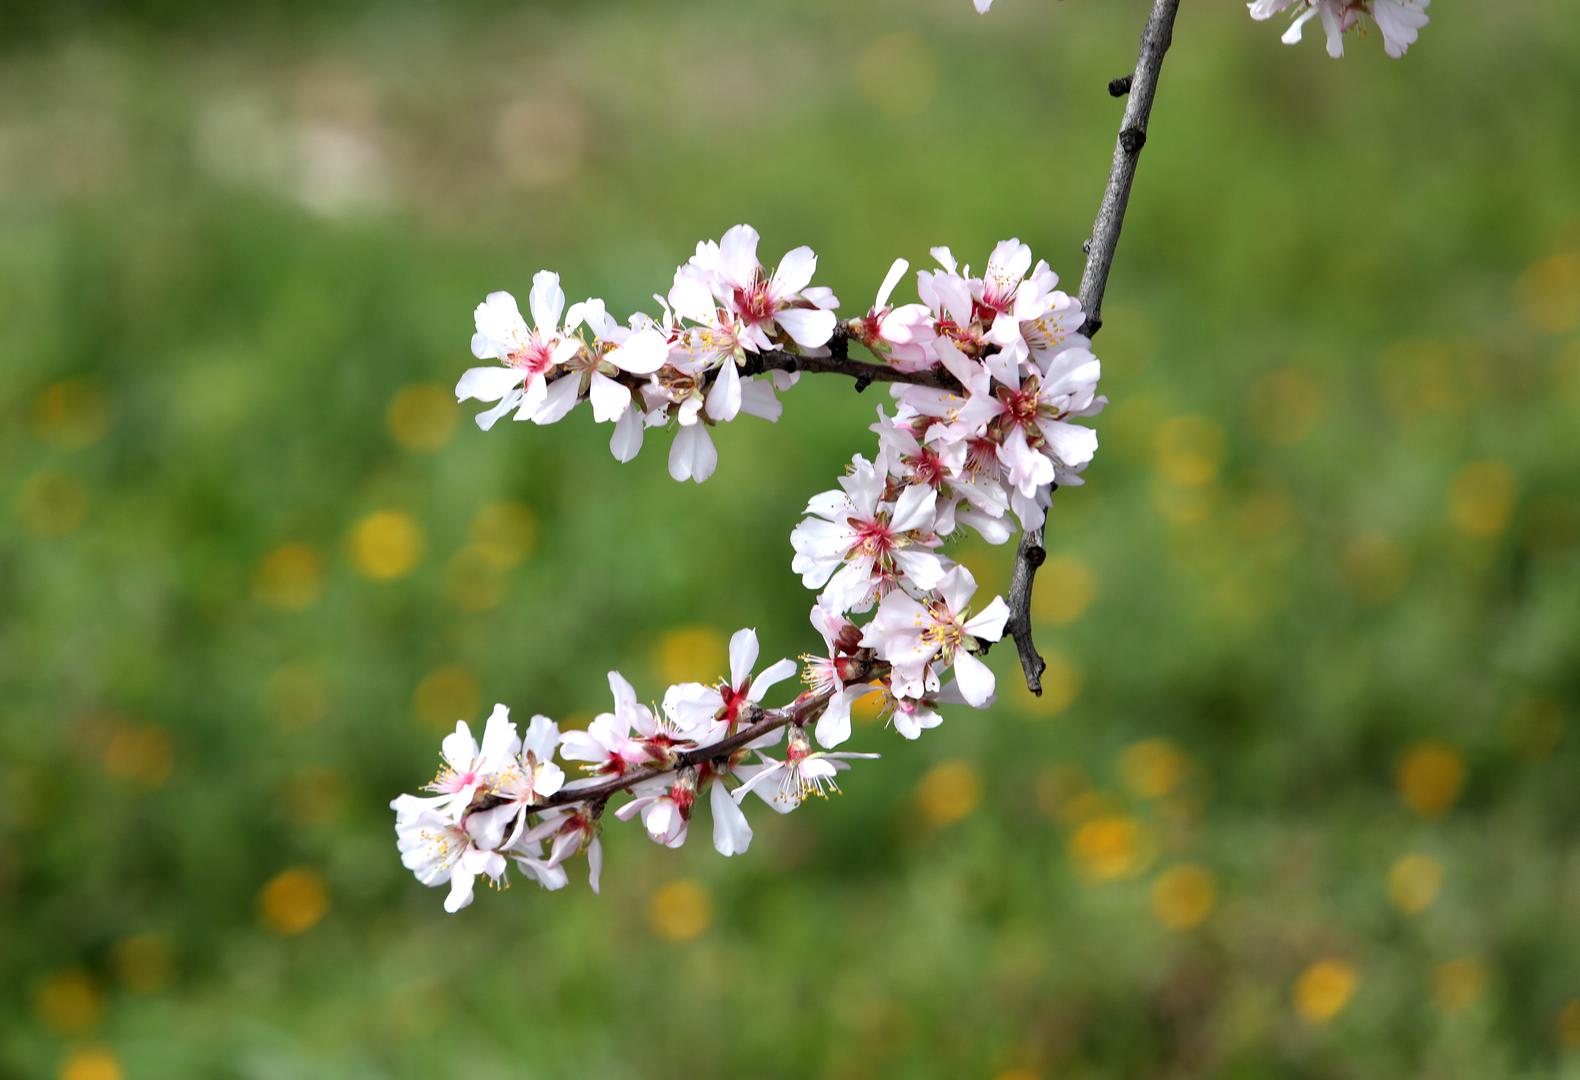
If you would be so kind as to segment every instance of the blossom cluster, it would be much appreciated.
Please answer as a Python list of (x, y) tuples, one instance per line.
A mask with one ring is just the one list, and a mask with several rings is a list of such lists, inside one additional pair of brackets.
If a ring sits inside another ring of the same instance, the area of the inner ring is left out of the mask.
[[(449, 909), (468, 904), (478, 875), (502, 883), (509, 864), (548, 889), (566, 884), (565, 861), (585, 851), (595, 889), (602, 858), (597, 836), (608, 795), (629, 793), (614, 817), (641, 820), (652, 840), (672, 848), (684, 843), (697, 801), (707, 792), (716, 849), (728, 856), (745, 850), (753, 833), (739, 804), (753, 791), (781, 813), (830, 787), (851, 759), (877, 756), (836, 750), (850, 738), (852, 703), (879, 694), (878, 713), (907, 740), (941, 723), (940, 705), (991, 705), (996, 679), (979, 655), (1004, 634), (1010, 611), (1001, 596), (978, 605), (973, 575), (944, 549), (963, 526), (995, 545), (1043, 524), (1055, 487), (1077, 485), (1097, 448), (1096, 434), (1076, 420), (1097, 414), (1105, 404), (1079, 301), (1058, 289), (1057, 275), (1016, 238), (998, 243), (978, 277), (946, 248), (932, 249), (936, 267), (915, 274), (917, 301), (892, 302), (909, 264), (895, 260), (865, 314), (839, 323), (832, 292), (810, 285), (817, 258), (807, 247), (794, 250), (770, 274), (756, 260), (757, 232), (738, 225), (678, 269), (657, 318), (637, 314), (620, 325), (597, 299), (566, 308), (556, 276), (539, 273), (530, 298), (531, 329), (508, 293), (493, 293), (477, 310), (473, 352), (500, 362), (463, 375), (457, 397), (494, 401), (482, 427), (514, 408), (517, 418), (552, 423), (588, 399), (596, 420), (615, 423), (615, 456), (634, 455), (644, 429), (674, 420), (680, 429), (669, 465), (677, 479), (706, 480), (716, 457), (706, 428), (758, 403), (758, 415), (778, 415), (774, 389), (790, 385), (791, 374), (773, 369), (745, 379), (740, 370), (752, 355), (827, 356), (834, 335), (863, 344), (893, 382), (892, 411), (878, 407), (872, 458), (857, 454), (836, 488), (813, 496), (791, 534), (792, 568), (818, 596), (809, 614), (823, 649), (802, 657), (805, 692), (782, 710), (764, 710), (765, 693), (797, 670), (788, 659), (752, 675), (759, 649), (754, 630), (742, 630), (731, 639), (729, 675), (714, 682), (671, 685), (658, 705), (644, 705), (619, 673), (609, 675), (615, 705), (582, 730), (564, 731), (539, 715), (520, 738), (503, 705), (491, 716), (479, 745), (463, 721), (443, 743), (441, 770), (425, 791), (393, 801), (405, 864), (427, 885), (450, 884)], [(561, 762), (592, 775), (568, 783)]]
[(1262, 20), (1293, 10), (1294, 20), (1281, 38), (1286, 45), (1300, 42), (1305, 23), (1319, 17), (1326, 35), (1328, 53), (1335, 58), (1343, 57), (1343, 35), (1358, 28), (1363, 30), (1368, 20), (1374, 23), (1383, 36), (1385, 50), (1390, 57), (1399, 58), (1416, 41), (1419, 31), (1429, 20), (1426, 10), (1431, 0), (1250, 0), (1248, 6), (1253, 19)]
[[(608, 673), (613, 705), (584, 728), (563, 731), (548, 717), (535, 715), (522, 736), (504, 704), (494, 707), (479, 743), (464, 720), (442, 741), (440, 769), (421, 795), (405, 794), (393, 800), (398, 846), (405, 866), (426, 886), (450, 886), (444, 907), (453, 913), (471, 903), (478, 876), (504, 887), (510, 866), (547, 890), (567, 884), (566, 862), (585, 853), (591, 887), (597, 891), (603, 861), (599, 834), (606, 796), (576, 800), (578, 789), (604, 788), (611, 780), (634, 797), (614, 811), (621, 821), (639, 817), (652, 840), (673, 849), (684, 845), (697, 801), (707, 792), (716, 850), (727, 856), (746, 851), (753, 834), (740, 803), (751, 793), (782, 814), (795, 809), (807, 795), (824, 795), (850, 760), (878, 755), (814, 751), (802, 727), (760, 724), (766, 714), (760, 703), (770, 689), (796, 672), (796, 663), (786, 658), (753, 675), (759, 649), (755, 631), (743, 628), (729, 642), (729, 675), (713, 684), (685, 683), (670, 686), (658, 708), (640, 703), (632, 685), (617, 672)], [(765, 730), (724, 753), (706, 750), (757, 723)], [(766, 753), (783, 738), (788, 743), (782, 757)], [(579, 767), (587, 776), (567, 781), (566, 768)], [(706, 756), (687, 765), (699, 748)]]
[(564, 419), (583, 399), (589, 402), (596, 422), (614, 424), (610, 450), (620, 462), (632, 460), (641, 449), (645, 429), (674, 421), (679, 428), (669, 456), (669, 471), (676, 480), (704, 481), (713, 473), (718, 457), (707, 426), (734, 420), (741, 412), (776, 421), (782, 409), (775, 392), (795, 384), (794, 372), (769, 371), (767, 381), (742, 379), (740, 370), (751, 356), (790, 346), (810, 355), (825, 355), (836, 324), (837, 299), (830, 289), (810, 285), (818, 261), (809, 247), (789, 251), (770, 274), (757, 262), (758, 233), (748, 225), (730, 229), (719, 242), (700, 242), (693, 257), (677, 270), (667, 295), (654, 297), (661, 315), (633, 314), (624, 325), (611, 317), (602, 299), (589, 299), (568, 306), (557, 274), (546, 270), (535, 275), (529, 299), (530, 327), (510, 292), (492, 292), (475, 311), (474, 357), (498, 363), (465, 371), (456, 388), (457, 397), (495, 403), (476, 419), (485, 431), (506, 413), (542, 425)]

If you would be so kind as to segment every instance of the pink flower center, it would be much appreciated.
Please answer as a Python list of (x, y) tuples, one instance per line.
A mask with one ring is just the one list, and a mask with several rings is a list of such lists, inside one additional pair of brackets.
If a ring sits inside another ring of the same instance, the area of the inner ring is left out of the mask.
[(854, 519), (848, 519), (856, 534), (857, 539), (850, 552), (877, 557), (887, 554), (895, 548), (895, 535), (882, 520), (859, 521)]
[(768, 283), (755, 278), (750, 287), (735, 287), (733, 294), (733, 305), (743, 320), (749, 324), (755, 325), (769, 320), (775, 312), (776, 306), (769, 292)]

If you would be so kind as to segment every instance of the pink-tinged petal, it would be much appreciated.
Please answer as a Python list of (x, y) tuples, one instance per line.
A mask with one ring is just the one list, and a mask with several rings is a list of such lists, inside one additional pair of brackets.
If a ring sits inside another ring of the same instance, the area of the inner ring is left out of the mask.
[(957, 270), (957, 262), (950, 249), (946, 246), (936, 246), (930, 249), (929, 253), (940, 266), (950, 274), (955, 274)]
[(509, 707), (497, 703), (486, 723), (484, 734), (479, 752), (479, 761), (486, 771), (498, 771), (508, 764), (507, 759), (515, 755), (520, 747), (515, 724), (509, 721)]
[(713, 817), (713, 840), (716, 850), (722, 855), (730, 857), (747, 851), (753, 834), (746, 817), (739, 805), (731, 796), (721, 779), (714, 782), (710, 798)]
[(521, 370), (508, 367), (490, 366), (469, 369), (463, 373), (455, 388), (457, 402), (472, 399), (488, 402), (496, 401), (523, 385), (524, 375)]
[(730, 685), (736, 688), (743, 686), (750, 677), (751, 671), (759, 655), (759, 645), (755, 630), (751, 628), (744, 628), (733, 634), (729, 645)]
[(668, 302), (676, 315), (699, 324), (711, 324), (718, 313), (718, 302), (698, 271), (694, 268), (682, 267), (677, 273), (668, 296)]
[(447, 912), (453, 914), (467, 907), (473, 900), (475, 874), (463, 872), (458, 865), (450, 876), (451, 887), (443, 906)]
[(518, 422), (532, 419), (542, 407), (548, 395), (548, 386), (544, 378), (540, 375), (531, 377), (525, 388), (515, 415), (513, 419)]
[(988, 641), (997, 641), (1001, 639), (1010, 612), (1002, 597), (996, 596), (981, 612), (964, 623), (963, 628), (970, 635)]
[(643, 375), (657, 371), (668, 359), (669, 347), (665, 336), (656, 329), (648, 328), (636, 332), (607, 356), (608, 360), (620, 369), (634, 374)]
[(669, 473), (677, 481), (692, 480), (697, 483), (701, 483), (711, 476), (717, 464), (717, 453), (705, 426), (699, 423), (681, 428), (674, 440), (669, 459)]
[(457, 721), (456, 730), (444, 738), (441, 744), (441, 754), (450, 767), (458, 772), (467, 772), (478, 754), (478, 746), (470, 731), (469, 725), (463, 720)]
[(1092, 460), (1098, 448), (1098, 435), (1093, 429), (1063, 421), (1046, 421), (1039, 424), (1039, 430), (1043, 433), (1052, 454), (1060, 463), (1069, 468), (1080, 468)]
[(752, 379), (743, 381), (741, 397), (740, 412), (759, 417), (770, 422), (776, 422), (782, 414), (783, 406), (774, 391), (773, 385), (769, 382), (758, 379)]
[(565, 296), (557, 273), (544, 270), (534, 276), (529, 302), (535, 328), (541, 331), (558, 330), (559, 320), (565, 305)]
[(832, 695), (824, 712), (816, 724), (814, 734), (820, 746), (830, 749), (841, 744), (849, 738), (851, 731), (850, 700), (842, 689)]
[(589, 885), (595, 894), (599, 894), (601, 873), (603, 862), (603, 853), (600, 839), (595, 837), (588, 845), (587, 852), (589, 871)]
[(937, 494), (936, 490), (927, 485), (912, 485), (905, 488), (898, 497), (891, 517), (890, 528), (895, 532), (905, 532), (915, 530), (931, 531), (934, 522)]
[(601, 423), (616, 421), (627, 412), (632, 403), (632, 397), (629, 389), (600, 372), (594, 371), (591, 375), (589, 387), (589, 396), (595, 421)]
[(541, 799), (550, 797), (556, 793), (563, 787), (565, 780), (565, 773), (561, 767), (551, 762), (543, 762), (535, 768), (532, 791)]
[[(566, 374), (548, 385), (542, 396), (541, 403), (531, 415), (531, 419), (535, 424), (544, 425), (555, 423), (564, 418), (575, 406), (579, 399), (580, 379), (574, 375)], [(537, 383), (543, 383), (540, 378)]]
[(615, 459), (623, 463), (633, 460), (638, 454), (642, 445), (645, 426), (642, 413), (637, 408), (630, 408), (625, 411), (616, 422), (610, 443), (610, 450)]
[(521, 399), (521, 394), (519, 390), (513, 390), (500, 399), (496, 406), (477, 415), (475, 420), (479, 428), (484, 431), (489, 431), (499, 418), (516, 407)]
[(991, 700), (995, 687), (995, 679), (991, 670), (980, 660), (970, 654), (962, 650), (956, 653), (954, 664), (954, 673), (961, 693), (967, 703), (975, 707), (981, 708)]
[(740, 411), (743, 397), (741, 381), (737, 365), (732, 358), (726, 358), (720, 368), (713, 384), (706, 397), (705, 412), (712, 419), (719, 422), (732, 421)]
[(837, 316), (832, 311), (798, 308), (779, 310), (774, 316), (774, 321), (802, 348), (814, 348), (823, 346), (830, 340), (837, 322)]
[(895, 563), (907, 580), (920, 590), (926, 591), (935, 587), (945, 574), (945, 565), (940, 557), (930, 552), (915, 548), (898, 549), (894, 554)]
[(546, 716), (539, 714), (533, 716), (522, 739), (522, 750), (533, 753), (540, 761), (549, 761), (554, 755), (559, 745), (559, 730), (556, 722)]
[(880, 311), (887, 306), (891, 295), (900, 280), (909, 268), (908, 261), (902, 258), (897, 258), (891, 265), (880, 287), (875, 300), (874, 309)]
[(816, 269), (817, 258), (811, 247), (802, 245), (787, 253), (780, 261), (773, 274), (769, 284), (769, 294), (776, 301), (784, 302), (794, 297), (809, 285)]
[(951, 612), (958, 613), (966, 609), (977, 589), (977, 584), (969, 569), (962, 565), (957, 565), (938, 583), (937, 588), (946, 605)]
[(719, 245), (721, 269), (732, 285), (748, 285), (758, 271), (757, 249), (760, 237), (756, 230), (748, 225), (741, 224), (733, 227), (726, 232)]
[(755, 703), (761, 702), (769, 689), (795, 674), (797, 670), (797, 663), (785, 657), (766, 668), (752, 681), (747, 694), (749, 700)]

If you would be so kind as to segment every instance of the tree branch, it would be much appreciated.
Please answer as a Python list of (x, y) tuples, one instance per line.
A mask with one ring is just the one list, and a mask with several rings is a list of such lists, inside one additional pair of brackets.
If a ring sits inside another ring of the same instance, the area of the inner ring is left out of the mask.
[[(805, 725), (821, 716), (833, 694), (832, 689), (815, 694), (803, 695), (785, 707), (760, 712), (758, 718), (718, 742), (676, 753), (671, 759), (594, 784), (562, 788), (553, 795), (527, 808), (534, 813), (578, 803), (604, 802), (613, 795), (629, 791), (637, 785), (676, 772), (683, 767), (696, 766), (715, 759), (728, 757), (741, 748), (782, 727), (792, 724)], [(859, 664), (854, 676), (846, 680), (848, 684), (867, 682), (885, 673), (889, 665), (875, 660), (870, 650), (862, 650), (854, 658)]]
[[(1087, 257), (1078, 294), (1086, 317), (1080, 332), (1090, 338), (1101, 328), (1101, 305), (1116, 250), (1140, 153), (1146, 141), (1146, 133), (1164, 56), (1171, 44), (1179, 0), (1155, 0), (1141, 39), (1137, 65), (1132, 76), (1114, 80), (1110, 85), (1110, 93), (1128, 93), (1107, 184), (1086, 249)], [(1041, 676), (1046, 666), (1033, 641), (1030, 605), (1037, 570), (1046, 558), (1042, 527), (1022, 532), (1012, 573), (1009, 603), (1011, 613), (1007, 627), (1015, 642), (1030, 692), (1041, 696)]]

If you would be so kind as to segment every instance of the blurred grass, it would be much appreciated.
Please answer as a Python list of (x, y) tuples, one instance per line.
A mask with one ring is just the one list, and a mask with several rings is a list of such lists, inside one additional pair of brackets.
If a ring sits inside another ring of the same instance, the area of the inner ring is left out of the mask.
[[(1580, 1076), (1576, 703), (1580, 701), (1580, 242), (1579, 27), (1562, 4), (1445, 5), (1404, 62), (1364, 40), (1339, 64), (1222, 4), (1182, 14), (1098, 340), (1111, 407), (1089, 487), (1059, 496), (1037, 608), (1051, 691), (1033, 702), (1000, 652), (1001, 706), (906, 743), (868, 724), (856, 742), (886, 755), (853, 775), (846, 798), (758, 828), (750, 854), (725, 863), (700, 834), (678, 855), (612, 827), (604, 897), (517, 888), (452, 918), (398, 866), (385, 802), (426, 778), (439, 731), (497, 701), (575, 721), (605, 706), (602, 672), (617, 665), (655, 697), (666, 680), (717, 675), (729, 631), (756, 624), (769, 657), (803, 651), (810, 597), (788, 571), (787, 533), (803, 498), (830, 485), (883, 397), (807, 380), (775, 427), (748, 420), (720, 432), (720, 472), (700, 489), (667, 480), (661, 434), (631, 466), (615, 464), (591, 421), (481, 433), (449, 401), (478, 297), (548, 266), (622, 311), (643, 304), (698, 239), (751, 220), (772, 252), (810, 242), (848, 309), (864, 305), (890, 259), (945, 242), (973, 262), (1014, 233), (1073, 280), (1118, 119), (1102, 85), (1132, 63), (1140, 4), (1004, 1), (984, 20), (963, 0), (766, 6), (628, 1), (591, 5), (272, 5), (237, 15), (166, 2), (14, 11), (0, 74), (0, 687), (1, 1072), (25, 1076), (759, 1075)], [(1003, 588), (1008, 553), (965, 546), (984, 585)]]

